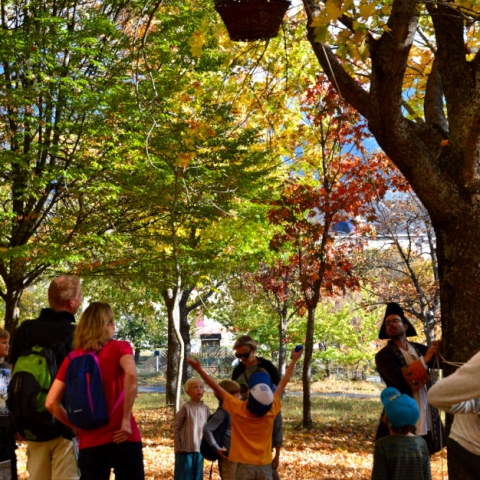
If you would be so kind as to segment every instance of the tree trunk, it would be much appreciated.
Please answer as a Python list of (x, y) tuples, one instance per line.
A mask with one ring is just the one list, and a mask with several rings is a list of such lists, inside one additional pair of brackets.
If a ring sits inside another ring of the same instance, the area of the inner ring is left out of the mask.
[(286, 307), (279, 312), (279, 354), (278, 363), (279, 371), (281, 378), (285, 374), (286, 368), (286, 330), (287, 328)]
[(170, 289), (162, 292), (162, 296), (167, 307), (168, 325), (168, 346), (167, 363), (166, 386), (166, 405), (177, 405), (180, 396), (176, 394), (182, 386), (178, 384), (178, 378), (181, 371), (179, 373), (179, 367), (183, 354), (181, 354), (181, 346), (182, 342), (179, 341), (178, 334), (175, 327), (175, 323), (179, 324), (179, 320), (174, 319), (176, 315), (179, 316), (178, 300), (179, 296), (174, 294), (175, 292)]
[[(447, 360), (455, 362), (466, 362), (472, 354), (478, 351), (480, 343), (480, 323), (478, 319), (480, 308), (480, 263), (477, 258), (480, 251), (480, 215), (471, 208), (465, 208), (463, 216), (447, 224), (434, 224), (437, 237), (437, 249), (440, 277), (440, 291), (442, 311), (443, 346), (442, 352)], [(450, 374), (455, 368), (447, 365), (444, 372)]]
[(6, 290), (4, 294), (2, 292), (2, 298), (5, 303), (5, 309), (4, 328), (10, 333), (10, 344), (12, 344), (19, 321), (19, 306), (22, 294), (23, 294), (23, 287), (15, 286), (11, 279), (11, 278), (4, 279), (6, 286)]
[(24, 289), (16, 289), (12, 287), (7, 286), (7, 290), (4, 297), (5, 305), (5, 329), (10, 333), (11, 337), (13, 337), (19, 321), (19, 306), (20, 300)]
[(313, 424), (311, 413), (311, 370), (313, 351), (314, 330), (316, 305), (308, 307), (308, 313), (306, 331), (306, 336), (304, 348), (303, 367), (303, 426), (306, 428), (311, 428)]
[[(473, 62), (465, 54), (465, 19), (461, 12), (451, 8), (450, 2), (425, 3), (428, 14), (422, 17), (422, 22), (433, 27), (435, 37), (432, 41), (434, 58), (425, 88), (418, 97), (423, 97), (423, 114), (419, 120), (405, 116), (405, 78), (413, 56), (420, 54), (413, 48), (419, 19), (418, 2), (393, 1), (388, 24), (390, 28), (377, 38), (370, 34), (368, 39), (371, 62), (368, 90), (364, 89), (356, 78), (352, 77), (329, 45), (320, 43), (313, 21), (323, 13), (318, 3), (303, 0), (308, 17), (308, 38), (323, 69), (348, 103), (364, 116), (379, 145), (401, 171), (429, 213), (436, 234), (443, 340), (442, 353), (446, 360), (453, 362), (465, 362), (480, 345), (480, 225), (480, 89), (478, 54)], [(449, 464), (449, 480), (463, 477), (453, 465)], [(444, 372), (447, 376), (455, 367), (445, 365)]]
[(180, 302), (180, 331), (184, 344), (184, 359), (182, 369), (183, 369), (182, 380), (183, 385), (192, 375), (192, 370), (186, 361), (187, 356), (190, 356), (191, 352), (191, 347), (190, 324), (188, 320), (188, 315), (190, 311), (187, 307), (187, 303), (189, 299), (191, 293), (193, 289), (183, 290)]

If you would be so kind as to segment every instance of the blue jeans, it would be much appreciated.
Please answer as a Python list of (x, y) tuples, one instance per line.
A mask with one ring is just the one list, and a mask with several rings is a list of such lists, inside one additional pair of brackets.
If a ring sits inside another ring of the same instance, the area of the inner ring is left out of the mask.
[(174, 480), (203, 480), (203, 466), (204, 460), (202, 455), (198, 452), (184, 452), (175, 454), (175, 467)]

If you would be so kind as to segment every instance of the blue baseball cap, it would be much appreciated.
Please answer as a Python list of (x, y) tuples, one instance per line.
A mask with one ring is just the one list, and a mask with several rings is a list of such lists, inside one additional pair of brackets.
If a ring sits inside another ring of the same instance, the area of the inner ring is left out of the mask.
[(250, 412), (259, 417), (264, 416), (271, 409), (274, 399), (272, 390), (270, 386), (271, 382), (270, 375), (266, 372), (259, 372), (257, 371), (252, 374), (249, 379), (249, 394), (247, 402), (247, 407)]

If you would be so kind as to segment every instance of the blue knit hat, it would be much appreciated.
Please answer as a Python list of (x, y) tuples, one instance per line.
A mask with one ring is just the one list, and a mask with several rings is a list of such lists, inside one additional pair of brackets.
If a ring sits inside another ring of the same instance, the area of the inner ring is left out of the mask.
[(381, 393), (380, 397), (385, 409), (385, 413), (389, 424), (396, 428), (401, 428), (405, 426), (415, 426), (420, 415), (419, 409), (416, 401), (411, 397), (405, 394), (401, 394), (395, 387), (386, 387)]

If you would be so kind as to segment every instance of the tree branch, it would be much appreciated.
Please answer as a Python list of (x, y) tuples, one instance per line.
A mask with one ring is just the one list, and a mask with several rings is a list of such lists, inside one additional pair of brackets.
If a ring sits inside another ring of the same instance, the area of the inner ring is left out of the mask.
[[(316, 56), (325, 73), (340, 95), (361, 114), (365, 117), (369, 119), (369, 95), (345, 70), (329, 46), (316, 41), (316, 35), (315, 28), (307, 26), (307, 35)], [(303, 0), (308, 19), (308, 25), (317, 17), (321, 14), (321, 8), (316, 4), (308, 0)]]
[(426, 121), (437, 128), (445, 139), (447, 139), (449, 135), (449, 126), (444, 112), (443, 93), (443, 86), (439, 68), (439, 62), (438, 57), (435, 57), (430, 74), (427, 81), (424, 105), (424, 112)]

